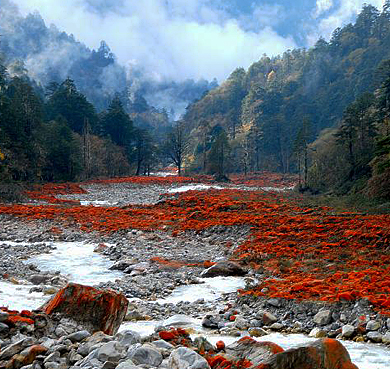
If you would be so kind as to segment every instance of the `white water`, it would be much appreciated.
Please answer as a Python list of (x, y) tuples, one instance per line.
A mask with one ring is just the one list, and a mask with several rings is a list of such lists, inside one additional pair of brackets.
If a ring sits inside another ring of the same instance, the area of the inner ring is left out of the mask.
[[(108, 259), (93, 251), (97, 245), (80, 242), (57, 242), (51, 244), (57, 248), (50, 253), (37, 256), (26, 261), (26, 264), (36, 264), (42, 272), (54, 272), (58, 271), (69, 279), (69, 281), (89, 285), (95, 285), (101, 282), (112, 281), (122, 276), (121, 272), (107, 270), (113, 264)], [(20, 310), (32, 310), (37, 308), (48, 300), (51, 296), (36, 292), (30, 294), (29, 291), (33, 286), (26, 281), (21, 281), (17, 284), (1, 281), (0, 284), (0, 306), (6, 306), (11, 309)], [(13, 242), (5, 242), (11, 246), (17, 244)], [(19, 246), (25, 243), (18, 243)]]
[(177, 303), (183, 301), (193, 302), (199, 299), (203, 299), (206, 301), (212, 301), (217, 299), (223, 295), (221, 294), (234, 292), (241, 288), (245, 288), (245, 280), (241, 277), (216, 277), (212, 278), (200, 278), (199, 280), (205, 283), (189, 285), (183, 285), (176, 288), (171, 295), (166, 298), (157, 300), (158, 303)]
[(121, 272), (108, 270), (113, 263), (109, 260), (98, 253), (95, 253), (94, 250), (97, 245), (80, 242), (58, 242), (53, 244), (57, 249), (49, 254), (43, 254), (29, 259), (26, 263), (36, 264), (42, 272), (53, 272), (58, 271), (67, 277), (70, 281), (88, 285), (94, 285), (111, 280), (113, 281), (124, 276)]
[(172, 188), (168, 190), (168, 193), (180, 193), (192, 190), (201, 191), (212, 189), (216, 189), (220, 190), (226, 188), (224, 187), (223, 187), (215, 185), (195, 184), (188, 184), (190, 185), (179, 186), (181, 187)]

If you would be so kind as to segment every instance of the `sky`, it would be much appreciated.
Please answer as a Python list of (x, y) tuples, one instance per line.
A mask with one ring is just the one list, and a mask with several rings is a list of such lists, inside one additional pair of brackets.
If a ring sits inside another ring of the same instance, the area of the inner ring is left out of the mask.
[(101, 40), (105, 40), (117, 58), (118, 62), (131, 68), (143, 69), (154, 80), (173, 80), (180, 81), (189, 78), (197, 80), (202, 78), (210, 80), (214, 78), (221, 82), (237, 67), (247, 68), (265, 53), (270, 56), (280, 54), (289, 49), (312, 46), (321, 35), (327, 40), (335, 28), (353, 21), (365, 2), (381, 9), (384, 0), (189, 0), (14, 0), (23, 15), (37, 10), (48, 25), (55, 24), (59, 29), (71, 34), (91, 48), (98, 48)]

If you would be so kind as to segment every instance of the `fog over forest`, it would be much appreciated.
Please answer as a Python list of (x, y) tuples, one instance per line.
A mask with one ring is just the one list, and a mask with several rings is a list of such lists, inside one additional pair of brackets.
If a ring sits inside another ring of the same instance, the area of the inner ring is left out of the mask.
[[(5, 53), (9, 63), (14, 64), (15, 60), (23, 60), (29, 76), (44, 86), (53, 81), (61, 82), (68, 76), (74, 79), (82, 92), (100, 109), (105, 108), (115, 92), (121, 92), (133, 100), (136, 93), (144, 96), (150, 105), (166, 110), (173, 119), (178, 118), (190, 102), (201, 97), (207, 91), (225, 80), (236, 67), (248, 67), (265, 53), (271, 56), (281, 54), (287, 49), (312, 46), (320, 36), (329, 37), (333, 29), (354, 19), (365, 1), (344, 1), (322, 0), (296, 3), (288, 0), (254, 2), (247, 0), (242, 1), (174, 0), (167, 2), (152, 0), (137, 2), (127, 0), (115, 1), (109, 0), (57, 1), (55, 7), (51, 1), (39, 0), (0, 0), (0, 33), (2, 37), (1, 50)], [(380, 7), (383, 0), (375, 0), (367, 2)], [(101, 45), (101, 39), (107, 42)]]

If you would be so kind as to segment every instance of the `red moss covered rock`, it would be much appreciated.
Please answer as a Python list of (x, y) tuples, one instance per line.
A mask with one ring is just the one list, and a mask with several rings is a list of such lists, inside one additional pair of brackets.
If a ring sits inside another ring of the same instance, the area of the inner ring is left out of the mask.
[(92, 332), (98, 331), (102, 331), (107, 334), (112, 335), (116, 333), (125, 316), (128, 305), (128, 301), (124, 295), (110, 290), (100, 290), (92, 287), (70, 283), (58, 292), (54, 298), (41, 308), (48, 315), (58, 314), (72, 319), (81, 324), (88, 330)]
[(309, 345), (288, 350), (277, 354), (271, 357), (260, 365), (259, 365), (257, 369), (339, 369), (359, 369), (351, 361), (348, 352), (342, 344), (338, 341), (333, 339), (326, 338), (316, 341)]
[(249, 337), (243, 337), (243, 338), (232, 344), (226, 347), (226, 352), (229, 357), (234, 358), (235, 363), (236, 362), (244, 360), (251, 362), (254, 367), (263, 363), (267, 360), (272, 358), (276, 354), (280, 353), (284, 351), (281, 347), (274, 343), (270, 342), (259, 342)]
[(221, 341), (216, 342), (216, 346), (217, 350), (219, 350), (220, 351), (225, 349), (225, 344), (224, 342), (220, 340)]

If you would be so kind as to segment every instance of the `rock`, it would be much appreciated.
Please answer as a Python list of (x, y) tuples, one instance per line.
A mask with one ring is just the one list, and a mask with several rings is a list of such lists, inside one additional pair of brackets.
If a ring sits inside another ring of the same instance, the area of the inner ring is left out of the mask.
[(366, 330), (369, 331), (376, 331), (380, 329), (381, 327), (381, 323), (377, 321), (373, 320), (371, 320), (367, 323), (366, 328)]
[(51, 362), (60, 362), (60, 356), (61, 358), (60, 352), (56, 351), (54, 351), (54, 352), (47, 356), (44, 361), (44, 364)]
[(278, 321), (277, 317), (275, 317), (272, 313), (265, 311), (261, 311), (256, 314), (256, 317), (261, 320), (264, 325), (270, 325)]
[(183, 327), (192, 325), (197, 324), (196, 320), (193, 318), (187, 315), (180, 314), (176, 314), (163, 321), (162, 324), (163, 327)]
[(237, 315), (233, 325), (236, 328), (240, 330), (247, 330), (249, 326), (249, 323), (244, 317)]
[(47, 352), (47, 348), (43, 346), (39, 345), (35, 345), (27, 348), (23, 350), (20, 354), (14, 355), (12, 359), (8, 362), (7, 367), (10, 368), (18, 369), (31, 364), (33, 363), (38, 355), (42, 355), (46, 353)]
[(118, 363), (120, 359), (124, 358), (126, 356), (125, 347), (118, 343), (120, 342), (115, 341), (111, 341), (104, 344), (99, 348), (97, 352), (97, 356), (98, 360), (103, 362), (108, 361), (114, 362)]
[(367, 333), (367, 338), (371, 341), (377, 343), (381, 343), (382, 341), (382, 339), (383, 335), (376, 331), (371, 331)]
[(51, 276), (43, 274), (34, 274), (29, 278), (30, 282), (34, 284), (34, 285), (38, 285), (47, 283), (47, 282), (51, 277)]
[(283, 352), (283, 349), (279, 346), (271, 342), (259, 342), (249, 337), (244, 337), (236, 342), (226, 347), (226, 354), (233, 358), (235, 362), (244, 359), (249, 360), (252, 364), (255, 367), (263, 363), (266, 359), (270, 358), (279, 352)]
[(224, 350), (226, 346), (225, 347), (225, 343), (221, 340), (216, 342), (216, 347), (218, 351), (220, 351)]
[(390, 344), (390, 332), (387, 332), (386, 334), (382, 336), (382, 342), (385, 344)]
[(34, 344), (34, 340), (31, 338), (25, 338), (23, 339), (18, 341), (10, 345), (0, 352), (0, 361), (2, 360), (6, 360), (19, 353), (25, 348)]
[(0, 322), (0, 334), (5, 334), (9, 332), (9, 326), (6, 324)]
[(309, 334), (309, 337), (320, 338), (326, 337), (326, 332), (320, 328), (316, 327), (314, 328), (313, 328)]
[(220, 328), (220, 332), (223, 336), (224, 335), (235, 337), (239, 337), (241, 336), (241, 332), (236, 328), (232, 327), (225, 327), (221, 329)]
[(348, 352), (340, 342), (336, 340), (328, 338), (324, 338), (316, 341), (308, 345), (292, 349), (282, 352), (276, 354), (263, 362), (262, 369), (346, 369), (359, 369), (351, 361)]
[[(388, 318), (386, 322), (387, 327), (390, 331), (390, 318)], [(0, 320), (1, 322), (1, 318)]]
[(174, 349), (176, 347), (174, 346), (168, 342), (164, 340), (156, 340), (158, 341), (153, 341), (151, 344), (157, 348), (157, 349), (162, 350), (166, 350), (170, 351)]
[(313, 321), (318, 325), (322, 326), (330, 324), (332, 320), (332, 312), (329, 310), (324, 310), (320, 311), (314, 316)]
[(277, 307), (277, 308), (281, 306), (281, 301), (279, 299), (275, 298), (272, 298), (267, 301), (268, 305), (275, 307)]
[(134, 331), (130, 330), (126, 330), (121, 332), (120, 332), (115, 335), (115, 340), (117, 340), (120, 344), (124, 346), (128, 346), (133, 345), (137, 343), (141, 343), (141, 338), (140, 334)]
[(214, 329), (218, 329), (219, 328), (219, 324), (221, 320), (221, 317), (218, 315), (207, 315), (203, 318), (202, 322), (202, 326), (206, 328)]
[(268, 334), (265, 330), (259, 327), (252, 327), (254, 328), (249, 328), (248, 332), (251, 337), (260, 337), (264, 336)]
[(201, 277), (206, 277), (206, 278), (210, 277), (223, 276), (243, 276), (248, 273), (247, 272), (244, 268), (239, 265), (238, 263), (230, 261), (221, 261), (212, 266), (201, 273)]
[(137, 347), (134, 349), (130, 348), (127, 357), (133, 361), (137, 365), (146, 365), (154, 367), (158, 367), (162, 362), (163, 358), (161, 354), (153, 345), (149, 344), (144, 344), (144, 345)]
[(8, 319), (9, 315), (10, 314), (4, 311), (0, 310), (0, 322), (4, 322)]
[(342, 337), (346, 338), (350, 338), (354, 336), (355, 332), (355, 327), (351, 325), (344, 325), (342, 328), (342, 334), (341, 332)]
[(69, 339), (73, 342), (80, 342), (85, 339), (91, 336), (91, 335), (88, 331), (84, 330), (82, 331), (78, 331), (73, 333), (68, 336), (68, 340)]
[(179, 347), (170, 354), (168, 361), (168, 367), (171, 369), (210, 369), (208, 362), (201, 356), (194, 351), (188, 348), (184, 347)]
[(117, 369), (139, 369), (131, 360), (127, 360), (119, 364), (116, 368)]
[(270, 329), (275, 331), (279, 331), (283, 329), (284, 327), (285, 326), (281, 323), (274, 323), (270, 325), (269, 328)]
[(70, 318), (82, 325), (86, 329), (91, 332), (102, 331), (108, 334), (115, 334), (123, 320), (127, 312), (128, 301), (123, 294), (119, 294), (110, 290), (99, 290), (95, 288), (78, 284), (70, 283), (58, 292), (56, 296), (41, 308), (50, 316), (54, 314)]
[(130, 266), (134, 264), (134, 260), (128, 259), (123, 259), (125, 260), (120, 260), (114, 264), (108, 269), (113, 270), (118, 270), (123, 271), (127, 269)]
[(215, 351), (215, 347), (204, 337), (200, 336), (202, 337), (196, 337), (193, 344), (196, 349), (197, 352), (200, 353), (205, 353)]

